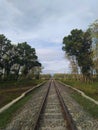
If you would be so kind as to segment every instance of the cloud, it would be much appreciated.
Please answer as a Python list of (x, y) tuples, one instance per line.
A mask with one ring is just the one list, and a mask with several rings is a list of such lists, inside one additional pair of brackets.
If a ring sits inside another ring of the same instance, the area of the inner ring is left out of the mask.
[(69, 62), (64, 62), (67, 60), (63, 59), (65, 60), (62, 60), (58, 61), (60, 60), (48, 61), (48, 65), (47, 66), (47, 62), (43, 62), (43, 64), (46, 64), (46, 66), (44, 70), (43, 69), (43, 73), (52, 73), (50, 74), (57, 73), (69, 73), (70, 71), (68, 65), (69, 67)]
[(43, 64), (43, 66), (45, 66), (44, 70), (43, 68), (43, 73), (53, 73), (51, 74), (56, 73), (62, 72), (62, 73), (66, 72), (66, 73), (70, 72), (69, 69), (69, 62), (65, 56), (64, 58), (64, 52), (62, 55), (62, 50), (59, 49), (59, 47), (47, 47), (49, 48), (40, 49), (36, 50), (38, 51), (38, 55), (40, 55), (40, 58)]
[[(61, 49), (62, 47), (62, 40), (64, 36), (69, 34), (72, 29), (76, 28), (80, 28), (84, 30), (88, 28), (88, 27), (92, 22), (98, 18), (98, 0), (92, 1), (94, 0), (74, 0), (74, 3), (73, 0), (0, 0), (0, 33), (4, 34), (15, 43), (27, 41), (32, 47), (36, 48), (36, 50), (40, 60), (44, 66), (45, 67), (44, 72), (51, 72), (48, 70), (52, 70), (52, 72), (57, 72), (65, 70), (71, 70), (67, 68), (69, 68), (69, 64), (67, 58), (64, 58), (64, 54)], [(56, 64), (58, 66), (55, 66), (55, 62)]]
[(12, 40), (21, 41), (27, 39), (28, 41), (31, 39), (37, 39), (44, 40), (42, 39), (53, 41), (56, 39), (59, 41), (63, 37), (64, 33), (67, 34), (69, 33), (72, 28), (81, 28), (81, 25), (85, 30), (90, 23), (98, 17), (97, 10), (98, 1), (96, 0), (96, 4), (90, 0), (85, 0), (79, 1), (81, 0), (75, 0), (75, 2), (74, 2), (71, 0), (56, 0), (52, 1), (40, 0), (1, 0), (1, 4), (0, 18), (2, 25), (0, 26), (5, 33), (7, 29), (7, 34), (9, 38), (10, 36)]

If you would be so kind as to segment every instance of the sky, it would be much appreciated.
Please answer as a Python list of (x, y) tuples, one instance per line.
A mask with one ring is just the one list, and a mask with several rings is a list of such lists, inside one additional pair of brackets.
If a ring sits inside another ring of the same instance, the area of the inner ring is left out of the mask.
[(57, 73), (70, 73), (70, 63), (66, 57), (64, 52), (62, 50), (62, 46), (63, 46), (62, 42), (64, 37), (65, 36), (69, 35), (71, 30), (76, 28), (79, 29), (86, 30), (89, 26), (91, 24), (97, 19), (98, 19), (98, 0), (0, 0), (0, 34), (3, 34), (14, 43), (26, 42), (36, 49), (36, 52), (39, 58), (39, 60), (42, 64), (44, 68), (42, 73), (52, 73), (50, 74)]

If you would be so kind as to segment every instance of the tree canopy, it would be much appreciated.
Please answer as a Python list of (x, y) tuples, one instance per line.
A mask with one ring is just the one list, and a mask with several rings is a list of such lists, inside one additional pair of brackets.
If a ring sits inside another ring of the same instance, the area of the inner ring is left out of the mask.
[(90, 25), (90, 28), (93, 40), (93, 52), (94, 56), (93, 54), (94, 58), (94, 65), (97, 75), (98, 73), (98, 18), (95, 22)]
[(6, 79), (6, 78), (8, 79), (11, 75), (15, 75), (15, 79), (18, 79), (20, 75), (26, 77), (28, 77), (29, 74), (33, 72), (34, 75), (35, 71), (37, 70), (33, 68), (38, 67), (40, 68), (41, 67), (41, 63), (38, 60), (38, 56), (36, 54), (35, 48), (33, 48), (26, 42), (16, 44), (16, 45), (11, 43), (11, 41), (6, 38), (2, 33), (0, 36), (0, 75), (1, 79)]
[(84, 76), (89, 78), (90, 76), (93, 65), (92, 56), (92, 40), (91, 35), (89, 30), (88, 30), (85, 32), (81, 31), (83, 30), (73, 29), (70, 34), (70, 35), (64, 37), (63, 40), (63, 50), (68, 54), (66, 55), (73, 56), (74, 56), (78, 65), (79, 66), (81, 71)]

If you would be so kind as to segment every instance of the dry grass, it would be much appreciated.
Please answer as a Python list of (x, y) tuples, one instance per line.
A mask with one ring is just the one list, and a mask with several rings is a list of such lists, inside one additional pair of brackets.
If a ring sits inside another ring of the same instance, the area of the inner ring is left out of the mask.
[(42, 82), (42, 80), (24, 80), (16, 82), (14, 81), (10, 81), (0, 82), (0, 109), (2, 107), (14, 99), (21, 95), (21, 94), (29, 89), (34, 86)]
[(62, 80), (63, 82), (69, 85), (71, 85), (71, 86), (76, 88), (82, 91), (87, 95), (95, 99), (96, 100), (98, 100), (98, 82), (88, 83), (83, 82), (79, 81), (72, 79), (74, 80), (70, 80), (66, 79), (68, 80)]
[(0, 89), (0, 108), (5, 105), (9, 102), (21, 95), (22, 93), (31, 88), (32, 87), (24, 87), (20, 88), (14, 87), (16, 88), (12, 88)]

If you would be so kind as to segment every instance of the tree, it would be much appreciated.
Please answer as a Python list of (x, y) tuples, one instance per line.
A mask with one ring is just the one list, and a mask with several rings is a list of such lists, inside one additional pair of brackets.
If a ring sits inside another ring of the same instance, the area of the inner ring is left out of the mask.
[(11, 57), (10, 53), (12, 48), (11, 41), (9, 40), (2, 34), (1, 36), (0, 34), (0, 68), (2, 69), (2, 73), (3, 77), (7, 76), (6, 77), (10, 74), (10, 70), (12, 61), (11, 62)]
[(78, 62), (78, 66), (79, 66), (84, 78), (90, 78), (91, 72), (93, 66), (92, 55), (92, 51), (91, 47), (92, 43), (91, 35), (88, 29), (86, 32), (84, 32), (81, 30), (75, 29), (71, 31), (71, 34), (65, 37), (64, 36), (63, 43), (63, 50), (67, 52), (66, 53), (70, 56), (74, 56), (76, 59), (77, 64)]
[(66, 56), (70, 62), (71, 73), (74, 74), (78, 74), (79, 70), (78, 72), (78, 68), (79, 68), (77, 63), (76, 58), (75, 56), (70, 56), (68, 55)]
[(90, 29), (92, 33), (92, 35), (94, 38), (98, 38), (98, 19), (94, 21), (95, 22), (90, 25)]
[[(32, 70), (36, 71), (35, 67), (40, 69), (41, 65), (41, 64), (38, 60), (38, 56), (36, 54), (35, 48), (32, 48), (29, 44), (28, 46), (27, 42), (19, 43), (16, 45), (11, 44), (11, 41), (9, 40), (2, 34), (1, 36), (0, 34), (0, 77), (4, 79), (10, 79), (11, 77), (17, 80), (19, 77), (21, 73), (22, 77), (28, 77), (29, 73), (30, 73), (34, 74)], [(38, 74), (41, 72), (39, 71), (38, 71), (39, 73)]]
[(19, 57), (21, 62), (20, 63), (21, 67), (22, 65), (22, 71), (21, 72), (24, 77), (28, 76), (29, 72), (30, 74), (32, 70), (32, 74), (33, 73), (32, 69), (33, 71), (35, 67), (41, 67), (41, 63), (38, 62), (38, 56), (37, 58), (35, 48), (33, 48), (25, 42), (23, 43), (19, 43), (17, 47), (18, 49)]
[(94, 62), (94, 66), (97, 74), (98, 74), (98, 20), (95, 21), (95, 22), (90, 25), (91, 35), (92, 33), (93, 45), (93, 50), (94, 54), (93, 52), (94, 55), (94, 59), (93, 57)]

